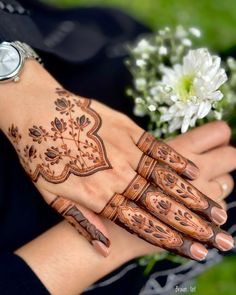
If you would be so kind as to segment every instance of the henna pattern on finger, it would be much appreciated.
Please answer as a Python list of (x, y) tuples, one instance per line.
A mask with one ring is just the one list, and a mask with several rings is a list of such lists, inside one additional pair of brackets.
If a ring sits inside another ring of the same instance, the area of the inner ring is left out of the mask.
[(137, 171), (140, 175), (156, 185), (162, 189), (166, 193), (178, 201), (183, 203), (189, 208), (205, 216), (206, 218), (211, 220), (211, 209), (214, 207), (221, 208), (221, 206), (217, 203), (202, 193), (196, 188), (193, 186), (186, 180), (177, 175), (173, 170), (161, 163), (159, 163), (152, 158), (146, 155), (143, 155), (140, 160)]
[(183, 157), (166, 144), (162, 141), (158, 140), (153, 136), (147, 132), (144, 132), (137, 144), (138, 148), (146, 154), (154, 158), (159, 160), (159, 161), (167, 164), (180, 174), (183, 173), (188, 163), (188, 160)]
[(144, 178), (137, 174), (126, 189), (123, 194), (123, 195), (132, 200), (135, 200), (142, 208), (147, 209), (153, 215), (159, 219), (163, 221), (174, 228), (201, 241), (206, 241), (213, 236), (213, 232), (211, 227), (208, 223), (184, 206), (165, 194), (163, 192), (160, 188), (154, 186), (147, 182)]
[[(199, 244), (197, 245), (194, 241), (187, 237), (185, 237), (180, 233), (171, 228), (157, 219), (147, 212), (140, 208), (132, 201), (130, 201), (123, 196), (116, 193), (108, 203), (100, 214), (106, 218), (111, 220), (131, 233), (136, 235), (142, 239), (154, 245), (186, 257), (198, 260), (204, 259), (207, 252), (205, 248)], [(199, 245), (202, 250), (202, 247), (206, 254), (200, 256), (195, 254), (196, 253), (192, 251), (193, 247), (191, 246), (199, 247)]]
[(105, 237), (103, 233), (94, 226), (83, 214), (78, 208), (75, 203), (65, 198), (61, 197), (58, 197), (50, 204), (52, 208), (53, 208), (67, 220), (71, 225), (75, 227), (78, 232), (83, 236), (92, 244), (93, 241), (98, 241), (103, 243), (106, 247), (110, 247), (110, 241)]
[(87, 176), (101, 170), (112, 168), (108, 160), (104, 144), (101, 138), (97, 133), (101, 126), (101, 119), (97, 112), (90, 107), (91, 101), (84, 98), (74, 96), (65, 90), (57, 88), (56, 93), (58, 97), (55, 102), (55, 109), (60, 115), (52, 120), (50, 130), (40, 125), (34, 125), (29, 129), (28, 138), (29, 143), (22, 148), (20, 147), (24, 145), (23, 138), (19, 131), (18, 127), (13, 124), (9, 127), (8, 135), (15, 145), (21, 162), (26, 171), (35, 183), (41, 175), (46, 180), (52, 183), (59, 183), (63, 182), (72, 174), (79, 176)]
[(166, 225), (155, 219), (149, 214), (140, 208), (134, 203), (128, 200), (122, 195), (115, 194), (106, 206), (101, 213), (101, 215), (107, 218), (120, 225), (122, 224), (127, 229), (132, 233), (138, 234), (138, 236), (155, 245), (171, 249), (173, 248), (180, 247), (183, 243), (182, 237), (178, 233), (174, 231)]
[(191, 208), (196, 210), (199, 209), (204, 209), (208, 208), (209, 205), (207, 201), (199, 191), (184, 180), (179, 177), (175, 173), (164, 168), (158, 165), (158, 167), (156, 166), (152, 174), (155, 181), (162, 189), (162, 190), (166, 192), (177, 199), (182, 201)]
[(140, 200), (142, 207), (146, 207), (149, 211), (151, 213), (158, 218), (172, 227), (179, 230), (183, 233), (199, 240), (207, 242), (214, 234), (211, 225), (200, 217), (195, 214), (189, 210), (184, 206), (175, 201), (168, 196), (161, 192), (156, 191), (154, 187), (152, 192), (150, 186), (149, 190), (145, 194)]
[(155, 139), (155, 137), (145, 131), (138, 141), (137, 146), (144, 154), (148, 155), (162, 163), (166, 164), (173, 169), (179, 174), (191, 180), (197, 178), (199, 174), (199, 170), (197, 166), (191, 161), (182, 156), (169, 146), (162, 141)]

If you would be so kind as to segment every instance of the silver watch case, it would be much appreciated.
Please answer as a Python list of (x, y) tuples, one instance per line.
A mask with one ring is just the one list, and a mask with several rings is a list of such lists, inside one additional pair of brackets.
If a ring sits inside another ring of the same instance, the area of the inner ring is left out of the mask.
[[(4, 48), (10, 52), (12, 52), (13, 49), (16, 57), (16, 53), (17, 55), (18, 61), (14, 61), (16, 65), (11, 69), (13, 70), (9, 70), (9, 73), (5, 73), (7, 74), (1, 76), (1, 73), (0, 76), (0, 83), (8, 82), (11, 81), (15, 81), (15, 82), (19, 81), (19, 75), (21, 72), (23, 68), (25, 62), (26, 56), (21, 50), (14, 45), (14, 43), (4, 42), (3, 41), (0, 45), (0, 51), (2, 47), (3, 48)], [(0, 57), (0, 68), (1, 66), (1, 55)]]

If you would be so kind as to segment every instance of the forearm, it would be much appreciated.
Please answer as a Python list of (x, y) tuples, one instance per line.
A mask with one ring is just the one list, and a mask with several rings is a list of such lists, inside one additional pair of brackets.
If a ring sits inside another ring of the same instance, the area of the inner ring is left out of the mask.
[(152, 246), (130, 234), (108, 221), (104, 221), (110, 234), (112, 246), (110, 255), (106, 258), (98, 254), (87, 242), (83, 237), (79, 236), (75, 229), (65, 222), (62, 222), (31, 242), (16, 251), (16, 253), (24, 259), (30, 266), (47, 288), (51, 294), (56, 295), (73, 294), (77, 295), (90, 285), (113, 270), (129, 260), (135, 257), (156, 251), (161, 251), (157, 248)]

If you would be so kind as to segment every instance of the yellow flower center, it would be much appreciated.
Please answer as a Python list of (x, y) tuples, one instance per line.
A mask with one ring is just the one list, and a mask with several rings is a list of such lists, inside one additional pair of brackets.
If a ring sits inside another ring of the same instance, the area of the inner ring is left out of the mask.
[(195, 96), (195, 92), (193, 87), (193, 83), (194, 77), (193, 75), (184, 75), (179, 81), (177, 85), (177, 90), (181, 99), (183, 102), (187, 102), (187, 101), (191, 96)]

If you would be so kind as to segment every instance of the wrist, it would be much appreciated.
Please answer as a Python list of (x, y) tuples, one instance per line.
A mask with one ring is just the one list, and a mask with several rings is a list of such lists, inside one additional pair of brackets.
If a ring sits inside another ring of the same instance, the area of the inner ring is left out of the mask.
[(18, 121), (19, 125), (26, 116), (26, 119), (29, 112), (29, 108), (33, 99), (38, 96), (42, 96), (44, 92), (47, 96), (51, 88), (53, 90), (59, 85), (57, 81), (44, 69), (42, 65), (35, 60), (26, 60), (25, 64), (20, 75), (20, 80), (17, 82), (9, 82), (0, 84), (0, 113), (1, 111), (0, 120), (0, 128), (6, 133), (7, 128), (11, 122), (15, 122)]

